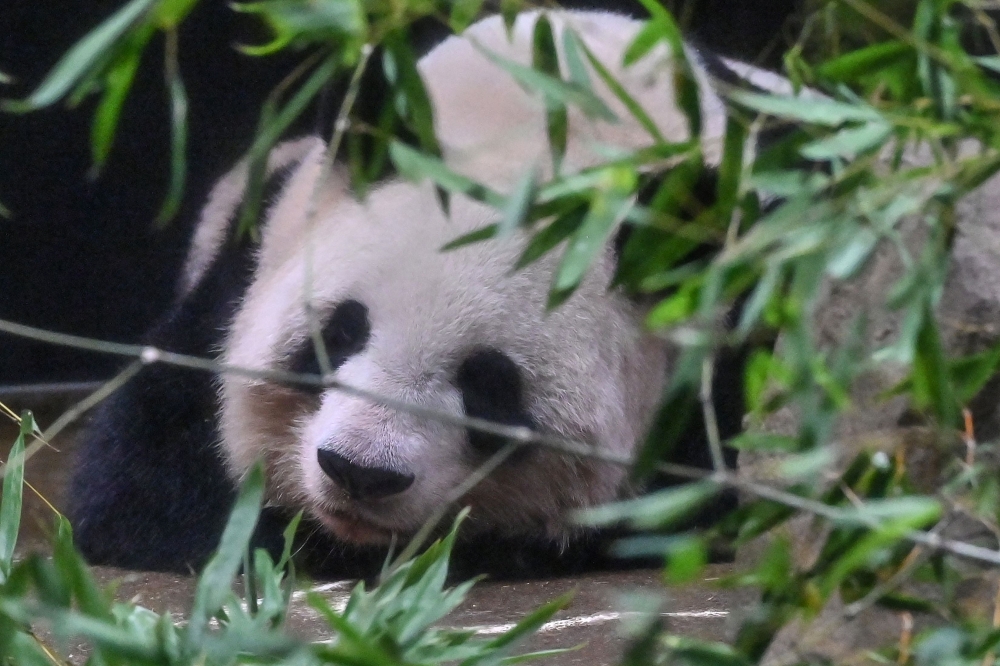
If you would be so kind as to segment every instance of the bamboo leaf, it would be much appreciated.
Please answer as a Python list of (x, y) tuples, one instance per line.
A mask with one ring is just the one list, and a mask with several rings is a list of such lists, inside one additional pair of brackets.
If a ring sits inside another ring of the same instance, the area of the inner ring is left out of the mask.
[(858, 127), (850, 127), (843, 129), (832, 135), (805, 145), (800, 149), (801, 154), (808, 159), (817, 161), (845, 157), (849, 158), (877, 148), (892, 136), (892, 126), (882, 121), (873, 121)]
[(83, 38), (64, 54), (41, 84), (23, 101), (6, 100), (0, 104), (0, 108), (9, 112), (22, 113), (50, 106), (64, 97), (79, 82), (87, 75), (89, 71), (111, 51), (115, 45), (143, 16), (155, 4), (156, 0), (131, 0)]
[[(542, 14), (536, 21), (533, 34), (532, 64), (535, 70), (545, 73), (553, 79), (561, 81), (559, 61), (551, 25), (546, 15)], [(546, 105), (546, 125), (554, 173), (559, 173), (559, 167), (566, 152), (568, 128), (568, 113), (565, 103), (547, 95), (545, 99)]]
[(870, 73), (877, 72), (890, 66), (913, 52), (910, 45), (898, 40), (890, 40), (848, 52), (825, 62), (816, 67), (816, 72), (820, 77), (840, 82), (851, 81)]
[(142, 53), (154, 32), (153, 26), (144, 26), (141, 30), (135, 31), (121, 47), (114, 62), (109, 66), (104, 77), (104, 90), (93, 120), (91, 140), (94, 169), (99, 171), (103, 166), (111, 150), (121, 111), (141, 60)]
[(637, 498), (607, 504), (578, 511), (573, 518), (579, 523), (594, 526), (608, 526), (624, 522), (641, 529), (651, 529), (671, 526), (690, 515), (710, 499), (716, 495), (719, 489), (716, 483), (705, 481), (699, 481), (676, 486)]
[(177, 31), (172, 29), (166, 36), (167, 43), (165, 68), (171, 103), (171, 168), (168, 192), (156, 219), (157, 223), (161, 225), (173, 218), (179, 209), (182, 200), (187, 167), (186, 159), (187, 153), (187, 124), (188, 104), (186, 92), (179, 70), (177, 47)]
[(922, 321), (917, 335), (913, 364), (913, 377), (914, 397), (919, 406), (930, 408), (943, 426), (948, 427), (956, 426), (958, 422), (959, 410), (948, 370), (948, 365), (933, 312), (929, 305), (925, 305), (922, 315)]
[(535, 169), (529, 169), (523, 175), (508, 198), (503, 208), (503, 217), (496, 229), (496, 235), (502, 237), (509, 236), (528, 222), (528, 216), (537, 192), (537, 173)]
[(662, 144), (668, 143), (656, 124), (638, 102), (596, 57), (581, 41), (581, 46), (590, 64), (601, 80), (611, 91), (657, 143)]
[(446, 190), (454, 193), (458, 193), (500, 209), (504, 208), (505, 198), (483, 185), (463, 176), (452, 170), (439, 158), (424, 154), (399, 141), (394, 141), (389, 148), (390, 157), (398, 170), (405, 177), (416, 182), (429, 179)]
[(502, 57), (473, 42), (478, 50), (489, 60), (512, 76), (523, 87), (541, 93), (548, 100), (566, 105), (574, 105), (589, 117), (596, 118), (610, 122), (617, 122), (617, 117), (593, 92), (573, 82), (566, 82)]
[(484, 0), (456, 0), (452, 6), (451, 12), (449, 18), (449, 26), (454, 33), (459, 34), (463, 32), (473, 21), (477, 19), (481, 11)]
[(741, 90), (732, 90), (728, 96), (732, 101), (760, 113), (802, 122), (834, 127), (851, 121), (881, 123), (885, 122), (878, 111), (868, 106), (860, 104), (851, 104), (813, 96), (801, 96), (795, 97), (760, 94)]
[(30, 412), (24, 412), (21, 417), (19, 433), (11, 450), (4, 468), (3, 481), (3, 494), (0, 500), (0, 583), (5, 582), (10, 574), (20, 524), (24, 477), (24, 458), (25, 438), (33, 434), (34, 422)]
[(243, 561), (243, 556), (248, 546), (259, 516), (264, 493), (264, 475), (262, 466), (258, 463), (249, 472), (244, 481), (221, 538), (218, 549), (206, 566), (197, 584), (194, 602), (187, 628), (185, 641), (194, 654), (202, 640), (210, 618), (221, 609), (226, 599), (231, 593), (233, 580)]

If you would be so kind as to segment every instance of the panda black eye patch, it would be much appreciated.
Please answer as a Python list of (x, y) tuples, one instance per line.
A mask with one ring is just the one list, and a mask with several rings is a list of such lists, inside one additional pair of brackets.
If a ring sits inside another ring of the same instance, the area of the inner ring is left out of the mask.
[[(367, 306), (352, 298), (338, 304), (324, 323), (321, 333), (331, 369), (336, 369), (352, 356), (362, 351), (370, 338), (370, 325)], [(290, 357), (286, 367), (290, 372), (317, 375), (322, 374), (315, 347), (311, 336), (305, 339), (294, 353)], [(300, 387), (304, 390), (317, 393), (322, 390), (318, 387)]]
[[(476, 350), (463, 360), (457, 372), (456, 384), (461, 392), (465, 412), (467, 416), (484, 419), (497, 423), (514, 426), (534, 427), (534, 423), (525, 406), (520, 368), (509, 356), (499, 350), (487, 348)], [(468, 439), (471, 447), (478, 452), (489, 455), (499, 450), (507, 442), (504, 438), (469, 428)]]

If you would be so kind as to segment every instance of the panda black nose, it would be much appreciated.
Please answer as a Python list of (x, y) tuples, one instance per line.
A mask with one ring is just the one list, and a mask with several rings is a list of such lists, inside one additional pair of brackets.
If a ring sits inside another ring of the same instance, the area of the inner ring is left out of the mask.
[(328, 449), (320, 448), (317, 452), (318, 463), (322, 470), (353, 499), (360, 500), (380, 499), (401, 493), (413, 483), (415, 476), (383, 468), (362, 466)]

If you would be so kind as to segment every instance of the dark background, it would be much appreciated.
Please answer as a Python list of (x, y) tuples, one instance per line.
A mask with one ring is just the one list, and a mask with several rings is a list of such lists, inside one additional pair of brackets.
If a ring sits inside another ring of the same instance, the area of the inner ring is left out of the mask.
[[(0, 114), (0, 200), (13, 214), (10, 219), (0, 218), (0, 318), (54, 330), (114, 341), (135, 342), (171, 299), (175, 280), (197, 212), (211, 185), (248, 147), (263, 98), (297, 60), (294, 54), (264, 59), (244, 57), (233, 48), (234, 43), (260, 41), (251, 21), (232, 12), (222, 0), (202, 0), (182, 27), (180, 38), (181, 68), (189, 99), (188, 178), (184, 204), (177, 219), (161, 230), (152, 223), (164, 196), (168, 174), (169, 126), (162, 72), (162, 40), (151, 44), (123, 114), (114, 148), (103, 173), (95, 181), (87, 177), (90, 166), (89, 133), (93, 99), (72, 110), (61, 107), (21, 116)], [(39, 82), (64, 51), (123, 3), (119, 1), (43, 2), (36, 0), (4, 0), (0, 18), (0, 70), (16, 78), (16, 84), (0, 88), (3, 98), (23, 97)], [(763, 54), (772, 66), (781, 51), (780, 30), (799, 0), (700, 0), (688, 14), (690, 30), (699, 43), (722, 53), (753, 59)], [(121, 364), (120, 358), (35, 343), (0, 333), (0, 385), (109, 378)], [(629, 1), (573, 0), (564, 6), (612, 8), (641, 16), (639, 3)], [(308, 131), (310, 121), (307, 117), (297, 131)]]

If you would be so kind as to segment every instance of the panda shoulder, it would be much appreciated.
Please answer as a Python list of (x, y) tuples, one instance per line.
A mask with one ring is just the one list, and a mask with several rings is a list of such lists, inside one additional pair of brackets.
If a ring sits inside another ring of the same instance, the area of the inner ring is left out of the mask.
[[(246, 188), (249, 175), (249, 160), (245, 157), (216, 182), (209, 194), (195, 227), (178, 283), (177, 297), (180, 301), (196, 287), (236, 232), (240, 209), (246, 197)], [(280, 204), (282, 197), (275, 196), (289, 186), (300, 166), (311, 160), (317, 162), (325, 144), (320, 137), (307, 136), (279, 143), (271, 150), (268, 158), (262, 197), (264, 206), (268, 206), (273, 198)]]

